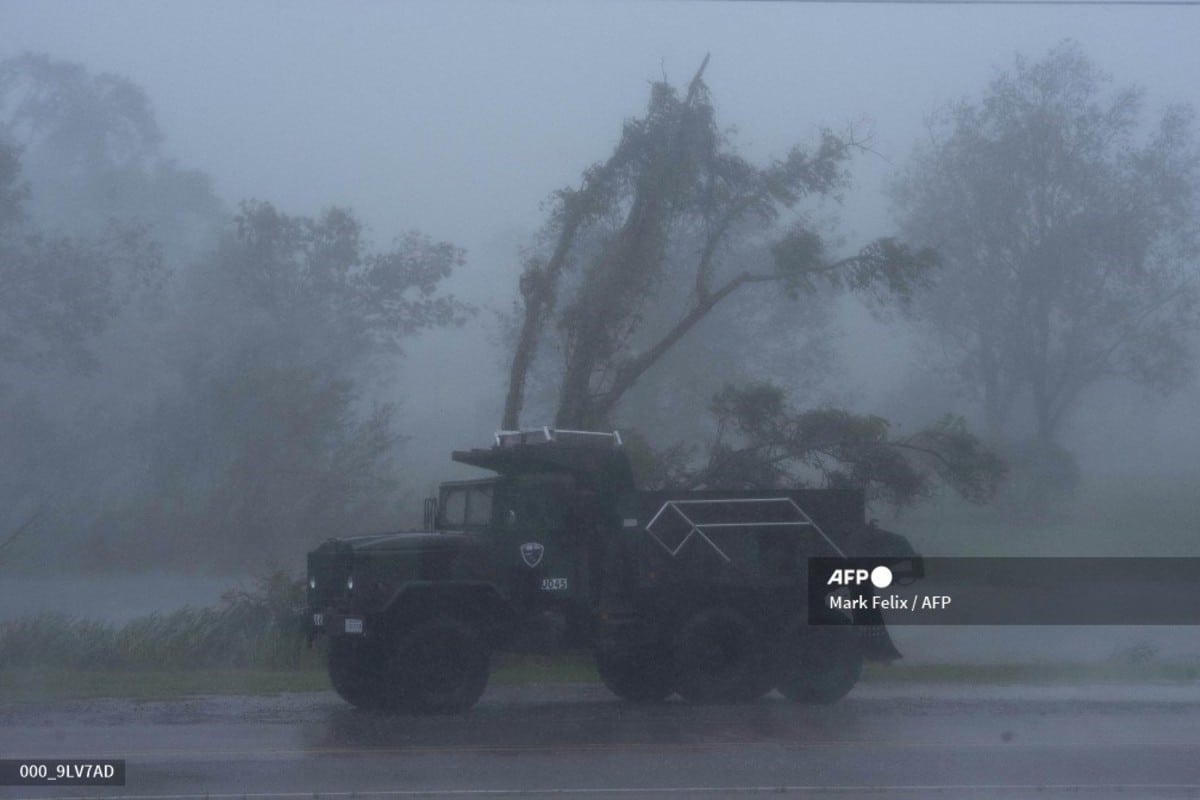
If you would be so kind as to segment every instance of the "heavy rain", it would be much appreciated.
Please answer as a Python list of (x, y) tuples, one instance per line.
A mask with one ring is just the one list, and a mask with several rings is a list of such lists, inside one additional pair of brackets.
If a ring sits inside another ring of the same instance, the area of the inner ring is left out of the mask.
[[(0, 796), (737, 796), (773, 791), (802, 796), (1172, 796), (1200, 792), (1200, 374), (1200, 18), (1194, 2), (385, 3), (0, 0)], [(120, 778), (87, 784), (79, 768), (120, 759)]]

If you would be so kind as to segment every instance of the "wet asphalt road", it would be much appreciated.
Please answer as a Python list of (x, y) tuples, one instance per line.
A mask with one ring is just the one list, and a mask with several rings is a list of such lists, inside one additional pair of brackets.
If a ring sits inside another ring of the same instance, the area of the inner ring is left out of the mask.
[(0, 788), (0, 797), (496, 797), (718, 797), (774, 794), (799, 797), (1142, 798), (1200, 796), (1200, 687), (1081, 687), (972, 689), (949, 687), (867, 685), (834, 707), (799, 707), (772, 696), (750, 706), (690, 707), (677, 702), (650, 708), (622, 705), (597, 686), (493, 687), (474, 711), (461, 717), (391, 718), (355, 711), (327, 693), (258, 698), (209, 697), (167, 702), (107, 701), (0, 709), (0, 756), (49, 758), (73, 756), (126, 758), (128, 776), (125, 788)]

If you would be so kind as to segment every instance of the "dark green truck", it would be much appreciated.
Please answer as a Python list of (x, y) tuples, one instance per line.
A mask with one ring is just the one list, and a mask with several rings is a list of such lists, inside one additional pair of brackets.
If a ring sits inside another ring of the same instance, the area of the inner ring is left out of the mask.
[(329, 540), (308, 555), (309, 636), (329, 636), (329, 675), (338, 694), (359, 708), (442, 714), (470, 709), (487, 685), (490, 652), (590, 648), (605, 684), (620, 697), (635, 702), (660, 702), (675, 692), (690, 702), (741, 702), (775, 689), (797, 701), (832, 702), (845, 695), (856, 683), (864, 659), (889, 660), (899, 657), (877, 612), (809, 612), (808, 559), (862, 559), (893, 565), (901, 578), (918, 576), (921, 562), (905, 539), (866, 523), (863, 493), (839, 490), (638, 491), (619, 434), (542, 429), (497, 433), (493, 448), (453, 452), (453, 460), (492, 471), (492, 478), (444, 483), (437, 497), (425, 501), (425, 530)]

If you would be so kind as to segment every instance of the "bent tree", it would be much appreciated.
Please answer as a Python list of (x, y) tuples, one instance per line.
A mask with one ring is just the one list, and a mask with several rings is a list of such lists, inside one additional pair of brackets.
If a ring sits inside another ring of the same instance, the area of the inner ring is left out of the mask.
[[(831, 288), (856, 292), (883, 303), (903, 301), (924, 283), (937, 261), (932, 249), (916, 250), (889, 236), (870, 242), (851, 255), (837, 256), (826, 234), (803, 213), (802, 202), (833, 198), (848, 184), (847, 161), (864, 144), (853, 136), (824, 131), (814, 147), (793, 146), (783, 157), (758, 166), (739, 154), (729, 135), (719, 129), (711, 96), (703, 78), (708, 58), (682, 92), (664, 80), (653, 83), (645, 115), (628, 121), (611, 156), (585, 170), (579, 185), (553, 194), (539, 246), (528, 255), (519, 283), (518, 325), (511, 364), (502, 427), (518, 428), (531, 372), (545, 341), (552, 340), (559, 363), (552, 369), (556, 405), (554, 424), (563, 428), (596, 428), (608, 424), (623, 398), (716, 308), (736, 294), (762, 288), (765, 303)], [(695, 476), (701, 466), (676, 464)], [(748, 257), (755, 248), (767, 258)]]
[[(935, 262), (931, 251), (914, 252), (892, 238), (872, 242), (852, 256), (832, 259), (822, 236), (799, 217), (781, 229), (781, 216), (806, 197), (831, 195), (847, 184), (846, 162), (861, 142), (826, 131), (815, 149), (792, 148), (785, 157), (760, 168), (740, 156), (716, 124), (715, 111), (703, 77), (707, 58), (682, 95), (664, 80), (653, 84), (646, 115), (628, 122), (611, 157), (587, 169), (579, 186), (554, 194), (544, 237), (549, 251), (529, 256), (520, 280), (522, 320), (512, 363), (502, 426), (518, 426), (528, 374), (549, 322), (558, 328), (565, 357), (560, 374), (556, 426), (585, 427), (603, 423), (625, 394), (681, 339), (728, 296), (756, 284), (784, 284), (789, 291), (815, 291), (818, 281), (863, 291), (906, 296)], [(668, 269), (688, 272), (692, 289), (686, 309), (657, 340), (635, 352), (630, 343), (647, 319), (647, 304)], [(751, 237), (773, 235), (773, 269), (762, 272), (736, 268), (736, 246)], [(581, 270), (575, 293), (560, 305), (559, 288), (566, 270)], [(669, 259), (675, 237), (694, 243), (690, 260)]]

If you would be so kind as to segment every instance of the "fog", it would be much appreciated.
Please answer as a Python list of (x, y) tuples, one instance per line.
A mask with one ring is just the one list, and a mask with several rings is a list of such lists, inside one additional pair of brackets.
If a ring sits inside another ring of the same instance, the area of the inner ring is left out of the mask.
[[(419, 522), (420, 500), (446, 478), (474, 473), (448, 463), (450, 449), (485, 445), (501, 419), (523, 249), (535, 246), (552, 192), (578, 183), (583, 169), (610, 156), (626, 120), (643, 113), (653, 80), (684, 87), (708, 53), (712, 60), (704, 75), (722, 126), (747, 160), (764, 165), (798, 143), (811, 148), (824, 128), (854, 132), (868, 144), (851, 162), (852, 186), (819, 212), (835, 218), (844, 253), (898, 229), (885, 191), (929, 132), (929, 116), (959, 98), (978, 98), (989, 80), (1019, 53), (1034, 61), (1067, 38), (1119, 85), (1146, 89), (1145, 125), (1172, 103), (1200, 107), (1200, 51), (1194, 45), (1200, 8), (1142, 5), (640, 4), (113, 3), (1, 2), (0, 59), (34, 53), (122, 77), (145, 90), (163, 138), (152, 160), (207, 176), (224, 220), (245, 200), (269, 201), (281, 214), (312, 218), (331, 206), (351, 208), (377, 251), (411, 230), (464, 249), (464, 262), (438, 287), (475, 308), (461, 328), (432, 326), (404, 338), (399, 350), (340, 365), (354, 385), (356, 418), (364, 421), (375, 403), (394, 403), (398, 484), (352, 520), (373, 526), (408, 526)], [(41, 508), (44, 517), (15, 543), (4, 569), (53, 569), (63, 549), (53, 542), (111, 540), (101, 566), (195, 566), (245, 576), (272, 562), (296, 570), (316, 533), (278, 537), (245, 559), (206, 559), (195, 544), (184, 559), (168, 558), (177, 529), (167, 501), (153, 496), (143, 518), (123, 511), (157, 468), (144, 445), (157, 434), (146, 420), (180, 378), (161, 369), (153, 320), (171, 319), (168, 363), (204, 335), (203, 353), (223, 353), (216, 331), (199, 334), (206, 312), (188, 306), (197, 283), (171, 278), (167, 300), (145, 322), (109, 331), (98, 345), (103, 369), (86, 377), (19, 368), (9, 375), (4, 411), (50, 426), (55, 451), (36, 445), (38, 431), (12, 424), (32, 439), (10, 450), (37, 463), (9, 461), (5, 525), (13, 531)], [(1061, 430), (1060, 443), (1077, 458), (1083, 482), (1078, 495), (1055, 510), (1058, 520), (1093, 520), (1093, 501), (1127, 488), (1131, 507), (1179, 507), (1166, 526), (1136, 536), (1158, 555), (1198, 550), (1200, 515), (1193, 506), (1200, 428), (1193, 422), (1200, 389), (1188, 382), (1167, 397), (1116, 379), (1090, 389)], [(984, 422), (978, 402), (944, 385), (927, 363), (930, 345), (901, 314), (874, 314), (855, 298), (831, 295), (819, 300), (833, 316), (823, 337), (835, 367), (808, 386), (807, 403), (832, 403), (890, 419), (898, 432), (914, 430), (948, 412), (964, 415), (978, 431)], [(948, 493), (894, 520), (926, 548), (975, 552), (981, 537), (1043, 552), (1055, 549), (989, 517), (981, 535), (969, 510)], [(163, 245), (166, 270), (178, 278), (217, 245), (210, 232), (175, 233)], [(41, 229), (71, 232), (70, 208), (45, 206), (71, 189), (45, 185), (25, 164)], [(1064, 551), (1133, 551), (1111, 530), (1092, 542), (1082, 523), (1065, 536)], [(739, 318), (733, 312), (708, 319), (696, 335), (719, 339)], [(646, 374), (638, 404), (673, 380), (667, 368)], [(636, 409), (626, 408), (612, 422), (641, 429)], [(193, 397), (200, 410), (180, 411), (177, 420), (199, 419), (206, 399)], [(160, 527), (128, 538), (136, 518)], [(688, 352), (704, 367), (705, 343)]]

